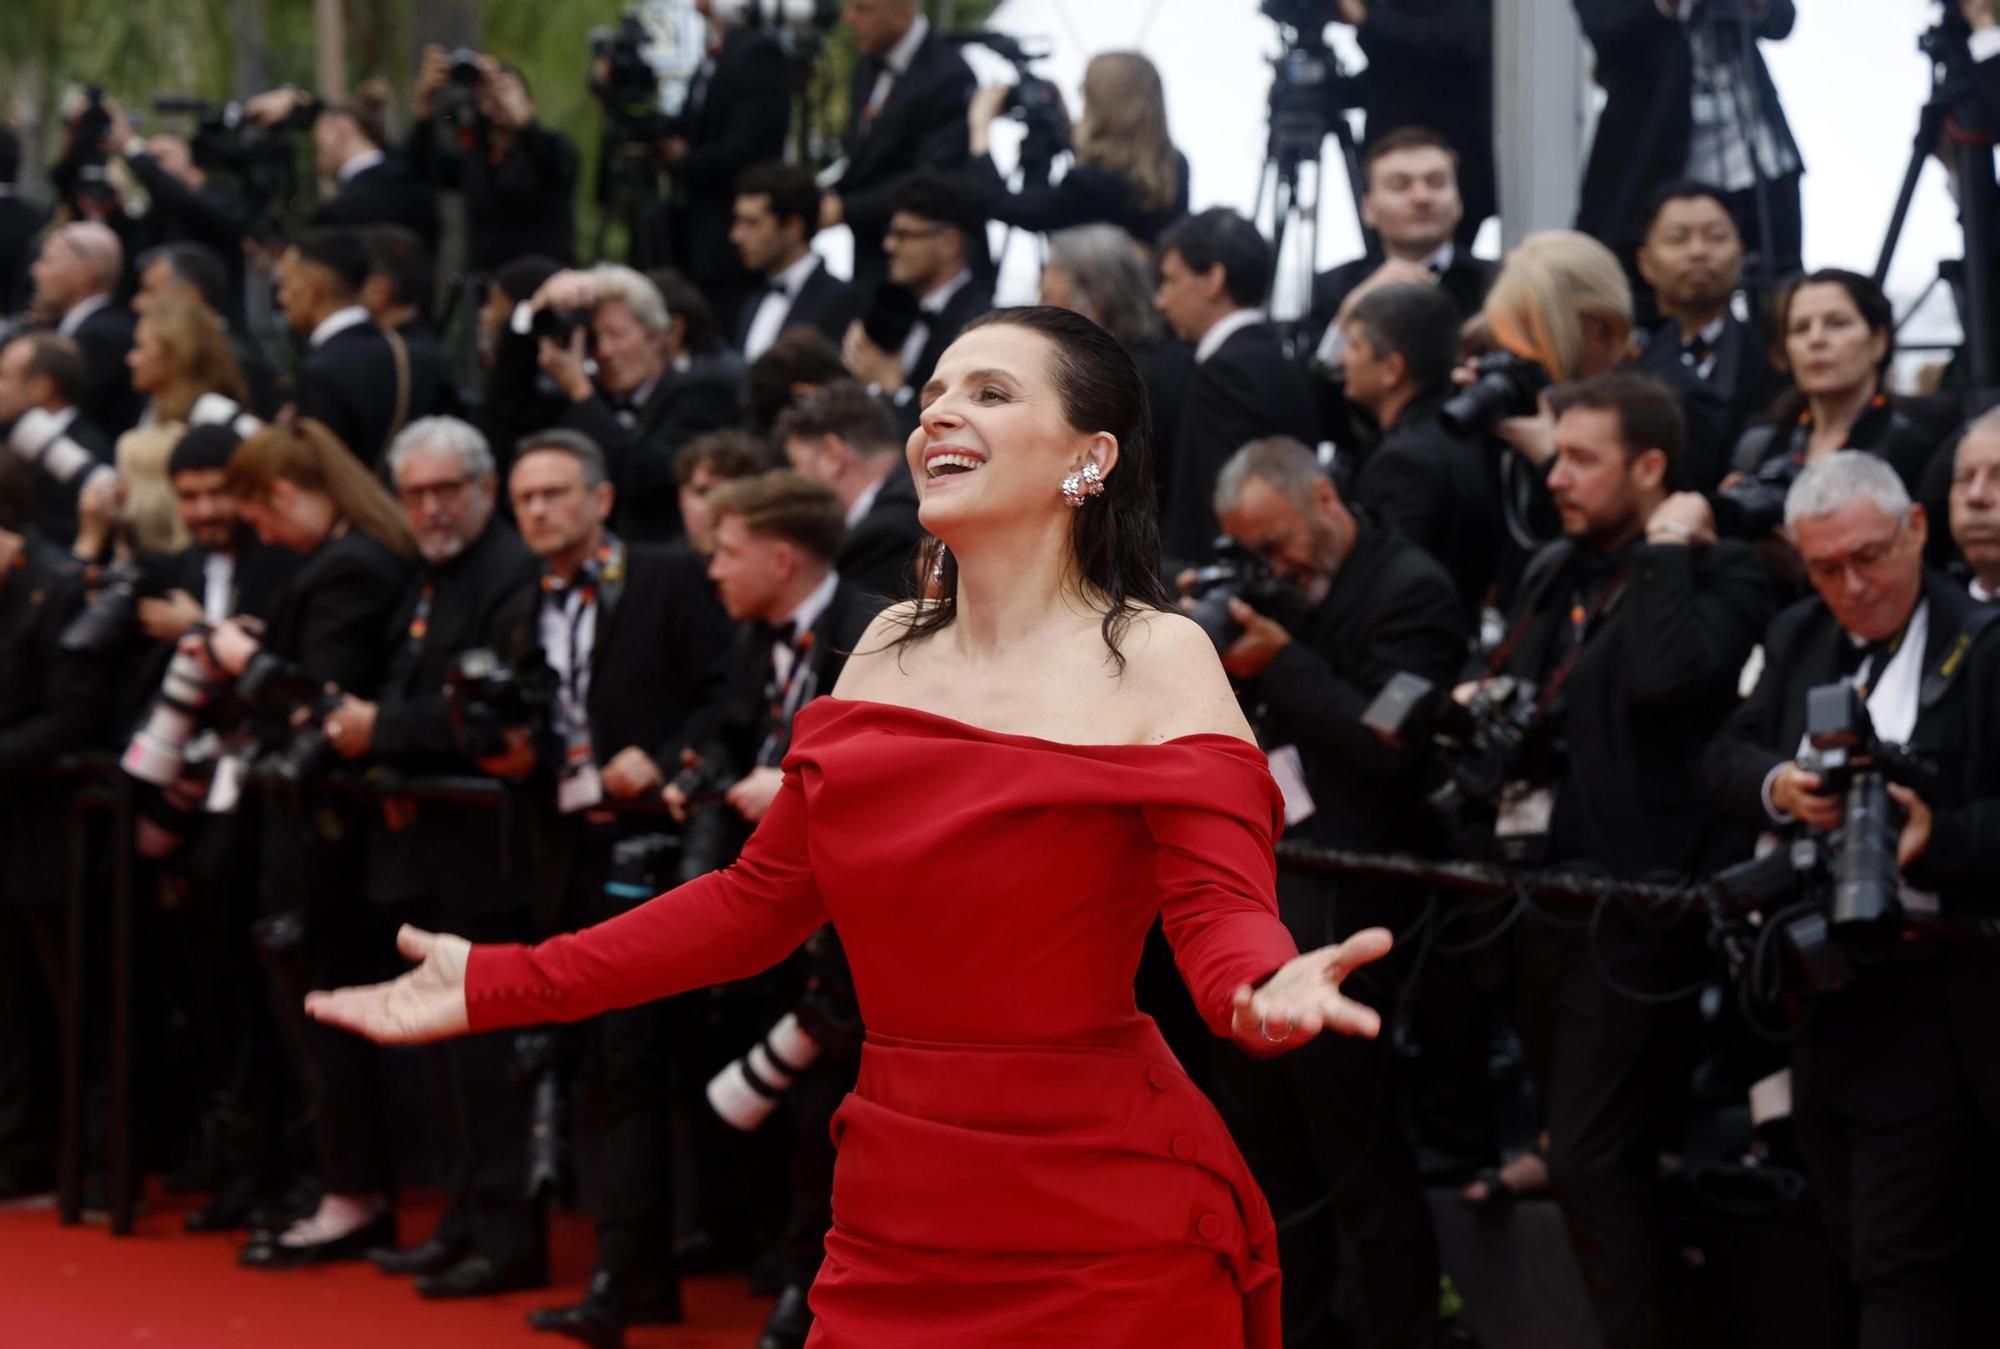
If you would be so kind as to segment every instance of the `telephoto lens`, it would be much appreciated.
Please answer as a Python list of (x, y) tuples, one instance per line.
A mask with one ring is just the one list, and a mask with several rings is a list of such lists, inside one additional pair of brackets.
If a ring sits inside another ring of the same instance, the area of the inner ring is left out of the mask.
[(126, 774), (161, 788), (171, 784), (181, 775), (187, 742), (194, 729), (200, 712), (213, 695), (213, 684), (196, 655), (180, 650), (169, 664), (146, 722), (133, 736), (120, 762)]
[(762, 1125), (789, 1087), (817, 1060), (822, 1048), (802, 1026), (796, 1013), (788, 1013), (746, 1054), (729, 1064), (708, 1083), (705, 1096), (719, 1117), (738, 1130), (750, 1133)]

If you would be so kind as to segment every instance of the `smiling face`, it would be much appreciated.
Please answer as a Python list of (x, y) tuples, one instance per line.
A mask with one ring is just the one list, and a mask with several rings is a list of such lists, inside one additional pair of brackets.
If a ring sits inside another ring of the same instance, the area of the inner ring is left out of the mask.
[(946, 350), (924, 392), (920, 426), (907, 442), (906, 455), (920, 494), (920, 519), (926, 529), (951, 544), (994, 524), (1044, 516), (1060, 522), (1070, 511), (1058, 492), (1061, 479), (1092, 458), (1107, 477), (1115, 467), (1117, 448), (1114, 436), (1079, 432), (1068, 420), (1052, 369), (1057, 350), (1052, 341), (1029, 329), (1003, 323), (972, 329)]

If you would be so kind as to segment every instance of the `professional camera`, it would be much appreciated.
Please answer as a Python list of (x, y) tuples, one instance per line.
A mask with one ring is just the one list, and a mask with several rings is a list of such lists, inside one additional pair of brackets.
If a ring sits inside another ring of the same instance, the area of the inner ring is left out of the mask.
[(541, 308), (533, 311), (530, 322), (530, 335), (538, 341), (545, 338), (567, 348), (576, 330), (583, 329), (588, 333), (592, 319), (592, 311), (587, 309), (553, 308)]
[(1717, 493), (1713, 502), (1718, 528), (1725, 535), (1753, 540), (1763, 539), (1775, 534), (1784, 522), (1785, 502), (1791, 487), (1803, 470), (1803, 459), (1793, 454), (1784, 454), (1765, 461), (1752, 473)]
[(516, 1033), (508, 1072), (516, 1084), (530, 1092), (530, 1101), (525, 1191), (531, 1201), (555, 1200), (566, 1191), (565, 1178), (570, 1154), (567, 1080), (574, 1066), (573, 1038), (563, 1031), (543, 1028)]
[(1390, 679), (1362, 715), (1363, 724), (1387, 743), (1404, 747), (1428, 739), (1442, 764), (1444, 781), (1430, 794), (1430, 805), (1449, 821), (1465, 821), (1479, 808), (1492, 807), (1510, 783), (1543, 779), (1552, 731), (1541, 707), (1539, 687), (1532, 681), (1502, 674), (1483, 681), (1464, 705), (1420, 675), (1402, 671)]
[(1503, 351), (1492, 353), (1478, 360), (1475, 381), (1461, 389), (1441, 406), (1437, 415), (1444, 428), (1461, 437), (1470, 437), (1489, 430), (1495, 422), (1508, 418), (1534, 415), (1538, 411), (1540, 395), (1552, 382), (1548, 371), (1538, 362)]
[(138, 567), (130, 562), (120, 562), (104, 570), (100, 577), (100, 586), (91, 600), (65, 627), (59, 637), (59, 648), (67, 652), (100, 654), (115, 649), (137, 630), (137, 605), (144, 579)]
[(447, 714), (455, 741), (470, 759), (496, 758), (508, 752), (508, 732), (532, 731), (541, 726), (553, 697), (550, 672), (544, 662), (511, 664), (489, 648), (475, 648), (457, 654), (447, 672), (443, 691)]
[(52, 176), (77, 214), (87, 219), (103, 219), (119, 208), (119, 194), (110, 177), (107, 152), (111, 123), (102, 88), (94, 83), (70, 92), (65, 100), (65, 119), (69, 128), (69, 143), (61, 160), (53, 167)]
[(682, 769), (670, 784), (681, 792), (687, 801), (687, 818), (683, 824), (676, 884), (685, 883), (728, 865), (738, 847), (742, 831), (737, 814), (724, 798), (736, 777), (726, 766), (700, 760)]
[[(654, 143), (671, 132), (671, 122), (662, 109), (660, 72), (648, 54), (653, 40), (639, 14), (628, 11), (615, 28), (601, 27), (592, 29), (588, 38), (594, 66), (590, 88), (604, 109), (608, 137), (621, 144)], [(601, 77), (595, 69), (596, 62), (603, 62)]]
[(1903, 916), (1898, 844), (1904, 817), (1886, 791), (1890, 781), (1924, 792), (1931, 776), (1929, 767), (1902, 747), (1880, 742), (1860, 692), (1846, 682), (1819, 686), (1808, 692), (1807, 737), (1811, 748), (1803, 763), (1821, 777), (1823, 793), (1844, 796), (1844, 814), (1833, 861), (1830, 918), (1835, 934), (1859, 958), (1885, 955), (1900, 937)]
[(151, 99), (155, 112), (164, 115), (188, 115), (194, 119), (194, 130), (188, 141), (193, 161), (207, 171), (225, 173), (236, 181), (258, 222), (256, 232), (262, 233), (297, 192), (297, 142), (290, 133), (309, 131), (317, 112), (312, 104), (302, 104), (283, 121), (265, 127), (246, 119), (242, 102), (215, 103), (192, 95), (161, 93)]
[(984, 30), (946, 35), (944, 40), (952, 44), (981, 46), (1015, 66), (1016, 79), (1001, 110), (1023, 124), (1025, 131), (1019, 158), (1024, 184), (1047, 185), (1055, 156), (1071, 150), (1071, 131), (1067, 110), (1059, 90), (1052, 82), (1032, 72), (1032, 63), (1048, 56), (1045, 51), (1031, 51), (1019, 40), (1007, 34)]
[(839, 23), (842, 8), (840, 0), (712, 0), (711, 13), (718, 23), (754, 27), (791, 28), (830, 31)]
[(320, 762), (329, 745), (320, 723), (340, 706), (342, 693), (317, 683), (295, 665), (270, 652), (259, 649), (235, 684), (235, 691), (257, 719), (270, 729), (263, 738), (264, 750), (255, 767), (261, 775), (294, 785), (307, 777)]
[(672, 835), (659, 832), (650, 832), (621, 840), (614, 844), (604, 887), (605, 896), (623, 906), (649, 900), (671, 887), (665, 881), (668, 871), (668, 863), (680, 845)]
[(851, 976), (833, 927), (823, 927), (801, 947), (796, 959), (802, 963), (807, 983), (796, 1005), (743, 1056), (727, 1065), (707, 1085), (706, 1096), (719, 1117), (739, 1130), (754, 1131), (768, 1118), (787, 1089), (825, 1052), (851, 1052), (861, 1039), (860, 1018)]
[(120, 763), (126, 774), (163, 789), (181, 777), (188, 743), (202, 711), (215, 696), (216, 688), (198, 655), (177, 650), (163, 677), (160, 690), (145, 720), (129, 743)]
[(1190, 614), (1220, 652), (1226, 650), (1241, 636), (1242, 628), (1228, 613), (1229, 600), (1240, 599), (1262, 614), (1294, 632), (1301, 627), (1309, 607), (1302, 592), (1277, 576), (1262, 557), (1225, 535), (1214, 543), (1217, 560), (1194, 571), (1188, 592), (1196, 602)]

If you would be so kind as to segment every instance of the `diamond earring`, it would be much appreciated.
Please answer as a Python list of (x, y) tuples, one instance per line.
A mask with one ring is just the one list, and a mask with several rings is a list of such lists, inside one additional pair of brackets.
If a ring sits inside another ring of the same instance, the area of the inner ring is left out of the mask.
[(1086, 461), (1079, 470), (1073, 471), (1062, 480), (1060, 490), (1065, 502), (1073, 508), (1081, 508), (1087, 499), (1100, 495), (1105, 491), (1102, 475), (1094, 461)]

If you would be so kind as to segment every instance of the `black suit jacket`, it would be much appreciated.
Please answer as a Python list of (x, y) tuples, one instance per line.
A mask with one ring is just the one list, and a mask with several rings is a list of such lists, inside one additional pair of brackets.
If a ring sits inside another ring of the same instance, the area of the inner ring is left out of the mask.
[[(1989, 622), (1961, 649), (1959, 642), (1978, 606), (1962, 584), (1941, 573), (1927, 571), (1921, 593), (1929, 605), (1918, 714), (1909, 747), (1940, 770), (1924, 797), (1934, 812), (1931, 839), (1923, 857), (1905, 871), (1912, 884), (1939, 894), (1946, 914), (1964, 916), (2000, 913), (2000, 850), (1993, 845), (2000, 832), (2000, 626)], [(1840, 679), (1837, 651), (1848, 639), (1822, 601), (1812, 595), (1777, 615), (1764, 639), (1766, 663), (1758, 684), (1707, 750), (1706, 773), (1719, 808), (1753, 829), (1775, 827), (1763, 805), (1763, 784), (1773, 768), (1794, 758), (1804, 734), (1808, 690)]]
[[(1306, 353), (1316, 350), (1328, 327), (1351, 292), (1382, 265), (1382, 257), (1370, 253), (1314, 276)], [(1480, 312), (1487, 292), (1498, 272), (1498, 264), (1474, 257), (1461, 247), (1455, 249), (1452, 263), (1439, 275), (1438, 284), (1458, 308), (1461, 321)]]
[[(364, 322), (339, 330), (307, 354), (299, 369), (295, 401), (300, 415), (325, 422), (364, 465), (379, 465), (396, 428), (398, 365), (388, 339), (373, 322)], [(402, 426), (421, 417), (452, 411), (457, 401), (441, 349), (428, 353), (405, 342), (409, 354), (408, 399)]]
[(942, 310), (936, 314), (919, 313), (917, 320), (925, 325), (926, 337), (913, 366), (905, 375), (905, 385), (919, 392), (929, 380), (945, 350), (954, 342), (970, 322), (994, 308), (992, 287), (976, 275), (953, 295)]
[[(1355, 511), (1357, 539), (1328, 592), (1265, 671), (1240, 685), (1246, 703), (1253, 708), (1260, 741), (1268, 748), (1296, 745), (1316, 812), (1286, 834), (1321, 846), (1394, 851), (1427, 848), (1437, 842), (1418, 782), (1424, 756), (1419, 746), (1393, 747), (1360, 724), (1367, 706), (1396, 673), (1408, 671), (1447, 687), (1464, 664), (1468, 625), (1453, 584), (1436, 561), (1364, 507)], [(1323, 926), (1294, 935), (1317, 944), (1393, 915), (1355, 912), (1347, 901), (1355, 894), (1383, 895), (1389, 887), (1342, 883), (1342, 917), (1334, 928), (1330, 905), (1321, 905)]]
[(91, 420), (115, 441), (116, 437), (137, 424), (145, 400), (133, 390), (126, 358), (134, 343), (135, 321), (130, 311), (114, 303), (94, 310), (77, 327), (72, 335), (83, 351), (90, 378), (90, 393), (81, 403)]
[[(535, 650), (533, 626), (541, 563), (506, 522), (495, 518), (462, 554), (437, 567), (427, 567), (408, 590), (382, 638), (389, 652), (369, 758), (399, 773), (478, 773), (457, 744), (443, 691), (453, 660), (465, 651), (484, 646), (507, 660), (518, 660)], [(379, 903), (434, 902), (459, 913), (525, 907), (524, 884), (532, 854), (515, 855), (507, 812), (486, 807), (418, 803), (412, 811), (372, 813), (368, 853), (370, 898)], [(431, 594), (425, 623), (416, 623), (427, 587)]]
[(866, 291), (879, 281), (885, 266), (881, 245), (902, 179), (921, 167), (951, 172), (965, 168), (969, 155), (965, 111), (978, 84), (961, 54), (932, 33), (918, 46), (908, 70), (896, 80), (872, 121), (863, 115), (881, 67), (869, 60), (857, 62), (849, 93), (849, 119), (844, 138), (848, 164), (836, 188), (841, 201), (843, 218), (854, 234), (856, 284)]
[(1189, 169), (1185, 156), (1175, 151), (1176, 188), (1172, 201), (1161, 207), (1145, 207), (1136, 198), (1136, 189), (1128, 179), (1109, 169), (1089, 164), (1074, 164), (1056, 183), (1026, 186), (1017, 191), (1010, 188), (989, 156), (980, 156), (971, 163), (973, 181), (978, 187), (983, 213), (990, 218), (1031, 232), (1050, 233), (1069, 227), (1100, 222), (1114, 224), (1148, 247), (1157, 244), (1160, 234), (1188, 213)]
[(602, 590), (587, 703), (595, 758), (603, 765), (624, 748), (635, 746), (645, 751), (670, 777), (675, 770), (690, 716), (717, 696), (724, 668), (717, 656), (730, 648), (730, 624), (706, 576), (705, 560), (683, 545), (625, 545), (626, 575), (621, 586)]
[(1724, 445), (1733, 446), (1748, 425), (1767, 416), (1790, 382), (1772, 365), (1767, 347), (1755, 329), (1728, 313), (1716, 344), (1713, 364), (1706, 378), (1682, 359), (1682, 342), (1678, 323), (1668, 320), (1648, 334), (1634, 368), (1672, 381), (1688, 375), (1705, 387), (1727, 412), (1718, 430)]
[(1502, 501), (1499, 454), (1485, 440), (1457, 438), (1441, 426), (1435, 414), (1448, 395), (1441, 390), (1413, 402), (1362, 465), (1353, 490), (1354, 500), (1392, 522), (1410, 541), (1438, 560), (1450, 577), (1466, 614), (1477, 616), (1496, 582), (1500, 560), (1508, 540)]
[(1271, 326), (1261, 321), (1234, 332), (1206, 361), (1195, 366), (1180, 409), (1180, 434), (1167, 463), (1169, 485), (1163, 514), (1162, 553), (1169, 561), (1182, 562), (1207, 558), (1217, 531), (1211, 492), (1222, 465), (1246, 443), (1265, 436), (1290, 435), (1311, 446), (1317, 439), (1311, 392), (1302, 373), (1286, 357)]
[(488, 273), (516, 257), (541, 254), (568, 265), (574, 258), (574, 206), (581, 164), (576, 147), (565, 133), (534, 123), (521, 129), (507, 155), (496, 164), (491, 159), (488, 125), (482, 117), (473, 121), (469, 146), (460, 155), (444, 154), (439, 145), (439, 124), (429, 119), (415, 121), (405, 145), (412, 176), (463, 194), (468, 227), (467, 262), (469, 271)]
[(1368, 6), (1365, 20), (1354, 33), (1369, 61), (1360, 78), (1365, 119), (1364, 152), (1392, 130), (1417, 125), (1444, 135), (1458, 154), (1457, 182), (1465, 210), (1458, 243), (1468, 247), (1483, 220), (1498, 210), (1492, 101), (1492, 5), (1489, 0), (1388, 0)]
[(737, 176), (750, 165), (783, 158), (790, 109), (791, 77), (784, 51), (773, 33), (742, 25), (728, 30), (708, 78), (698, 86), (682, 131), (690, 148), (676, 170), (668, 217), (671, 234), (670, 255), (676, 267), (698, 282), (717, 316), (735, 314), (757, 282), (729, 240)]
[(105, 739), (109, 673), (103, 658), (61, 651), (57, 640), (83, 600), (81, 568), (54, 546), (29, 533), (18, 568), (0, 573), (0, 855), (8, 859), (0, 871), (0, 902), (54, 907), (67, 903), (67, 793), (28, 778), (62, 756), (100, 747)]
[[(1691, 132), (1692, 65), (1685, 24), (1662, 14), (1654, 0), (1573, 0), (1582, 28), (1595, 53), (1594, 74), (1606, 95), (1582, 182), (1577, 225), (1623, 256), (1638, 239), (1644, 224), (1636, 218), (1650, 189), (1685, 173)], [(1768, 0), (1753, 27), (1758, 40), (1779, 40), (1789, 35), (1797, 16), (1793, 0)], [(1778, 132), (1797, 155), (1775, 88), (1760, 52), (1750, 55), (1760, 101), (1775, 112)]]
[[(837, 347), (860, 311), (861, 295), (856, 287), (835, 277), (821, 260), (809, 273), (787, 311), (779, 331), (798, 326), (809, 326), (827, 336)], [(743, 299), (734, 333), (735, 346), (739, 352), (744, 350), (754, 319), (766, 293), (763, 286), (751, 290)]]
[[(1748, 545), (1727, 541), (1698, 549), (1637, 543), (1615, 559), (1594, 558), (1566, 540), (1549, 546), (1566, 553), (1538, 556), (1523, 587), (1507, 669), (1545, 685), (1567, 649), (1574, 605), (1589, 601), (1592, 576), (1604, 588), (1611, 567), (1626, 567), (1624, 597), (1591, 631), (1560, 694), (1562, 742), (1554, 761), (1555, 801), (1550, 833), (1551, 862), (1583, 860), (1622, 876), (1707, 874), (1740, 842), (1719, 828), (1702, 772), (1703, 749), (1735, 707), (1738, 675), (1774, 606), (1768, 568)], [(1539, 575), (1553, 557), (1568, 559), (1545, 580)]]
[(325, 541), (299, 564), (269, 614), (263, 644), (267, 650), (294, 663), (317, 684), (331, 683), (362, 698), (375, 698), (387, 666), (388, 651), (383, 640), (390, 618), (407, 592), (414, 566), (355, 528)]
[(737, 425), (742, 417), (742, 368), (735, 356), (717, 353), (695, 358), (686, 369), (667, 373), (639, 411), (637, 424), (628, 428), (602, 394), (566, 406), (560, 424), (590, 436), (606, 452), (616, 492), (614, 524), (619, 535), (635, 543), (673, 540), (682, 534), (674, 461), (683, 444), (701, 432)]
[(37, 203), (13, 195), (0, 195), (0, 315), (11, 315), (25, 308), (32, 289), (28, 274), (36, 240), (48, 219), (48, 210)]
[(1194, 367), (1192, 346), (1164, 333), (1159, 340), (1149, 344), (1126, 347), (1146, 387), (1152, 426), (1152, 468), (1157, 494), (1163, 505), (1168, 491), (1167, 471), (1173, 451), (1179, 442), (1182, 406)]
[(401, 225), (416, 233), (434, 255), (442, 231), (436, 194), (432, 187), (412, 173), (409, 164), (397, 151), (389, 151), (382, 161), (354, 175), (311, 213), (308, 223), (313, 227), (350, 227), (382, 223)]
[(866, 514), (849, 529), (834, 564), (843, 585), (864, 596), (879, 600), (896, 601), (912, 597), (915, 587), (914, 565), (918, 550), (927, 535), (918, 518), (919, 496), (906, 464), (894, 464)]

